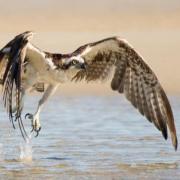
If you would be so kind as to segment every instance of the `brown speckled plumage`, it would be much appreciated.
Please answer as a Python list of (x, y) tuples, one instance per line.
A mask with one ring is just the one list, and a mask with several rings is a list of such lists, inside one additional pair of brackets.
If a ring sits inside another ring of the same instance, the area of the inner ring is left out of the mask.
[[(81, 71), (72, 79), (76, 81), (83, 80), (89, 81), (104, 80), (109, 76), (110, 72), (114, 69), (114, 74), (112, 79), (111, 84), (112, 89), (120, 93), (124, 93), (127, 99), (131, 102), (134, 107), (138, 109), (140, 113), (146, 117), (149, 121), (154, 123), (154, 124), (162, 133), (165, 139), (168, 137), (167, 126), (168, 125), (171, 135), (173, 144), (176, 150), (177, 148), (177, 141), (176, 132), (173, 115), (169, 102), (157, 78), (153, 72), (149, 67), (143, 60), (141, 56), (138, 55), (136, 51), (125, 42), (114, 37), (114, 38), (105, 39), (105, 40), (94, 43), (89, 44), (92, 49), (90, 52), (83, 56), (83, 57), (88, 65), (86, 70)], [(78, 49), (79, 52), (81, 53), (88, 45)], [(106, 46), (110, 47), (106, 49)], [(75, 51), (74, 54), (78, 54)], [(115, 46), (111, 48), (111, 46)]]

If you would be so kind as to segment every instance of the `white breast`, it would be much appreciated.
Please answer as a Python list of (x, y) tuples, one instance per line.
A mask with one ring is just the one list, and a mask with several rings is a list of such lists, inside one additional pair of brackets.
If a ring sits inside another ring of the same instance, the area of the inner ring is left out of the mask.
[(55, 83), (63, 83), (69, 81), (71, 81), (72, 77), (77, 73), (77, 69), (73, 69), (65, 70), (56, 69), (56, 67), (53, 62), (51, 58), (52, 57), (46, 57), (46, 54), (42, 51), (40, 51), (40, 50), (29, 43), (28, 46), (26, 54), (26, 56), (29, 62), (37, 72), (38, 76), (38, 78), (48, 83), (52, 82)]

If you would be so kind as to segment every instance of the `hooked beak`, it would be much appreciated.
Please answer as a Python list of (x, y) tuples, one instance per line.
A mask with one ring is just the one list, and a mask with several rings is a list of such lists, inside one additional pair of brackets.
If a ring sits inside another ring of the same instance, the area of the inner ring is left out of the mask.
[(87, 64), (86, 63), (82, 63), (80, 68), (84, 70), (86, 70), (87, 66)]
[(76, 68), (84, 70), (86, 70), (87, 67), (86, 63), (80, 63), (76, 65)]

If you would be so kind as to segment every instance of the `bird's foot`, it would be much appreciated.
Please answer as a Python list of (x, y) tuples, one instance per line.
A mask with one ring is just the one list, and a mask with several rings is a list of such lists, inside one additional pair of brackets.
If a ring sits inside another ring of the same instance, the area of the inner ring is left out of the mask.
[(25, 116), (25, 120), (27, 118), (31, 120), (32, 125), (32, 129), (31, 132), (34, 132), (32, 131), (36, 132), (35, 138), (36, 137), (38, 136), (41, 129), (40, 120), (39, 119), (39, 115), (38, 114), (32, 115), (34, 114), (27, 113)]

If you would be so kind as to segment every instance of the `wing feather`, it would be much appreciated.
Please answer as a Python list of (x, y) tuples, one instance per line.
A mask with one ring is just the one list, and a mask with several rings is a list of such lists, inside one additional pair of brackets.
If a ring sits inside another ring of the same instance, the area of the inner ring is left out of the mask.
[(168, 126), (170, 131), (173, 145), (177, 150), (177, 140), (176, 131), (173, 114), (167, 97), (157, 78), (153, 72), (148, 65), (144, 62), (142, 58), (127, 42), (116, 37), (112, 37), (98, 42), (88, 44), (81, 47), (76, 50), (72, 55), (75, 56), (75, 55), (80, 56), (84, 59), (87, 65), (87, 69), (81, 71), (77, 73), (73, 80), (80, 81), (78, 80), (94, 81), (99, 80), (101, 81), (106, 80), (112, 70), (114, 70), (114, 74), (112, 79), (111, 84), (112, 89), (120, 93), (124, 93), (127, 99), (131, 102), (134, 107), (138, 109), (140, 113), (146, 117), (149, 121), (154, 123), (154, 124), (162, 133), (162, 134), (166, 140), (168, 136), (167, 127)]
[[(4, 47), (9, 47), (10, 45), (10, 51), (8, 52), (7, 67), (6, 65), (5, 71), (3, 75), (3, 97), (4, 105), (6, 108), (9, 115), (9, 118), (12, 123), (12, 124), (15, 129), (14, 121), (18, 121), (18, 124), (22, 135), (25, 140), (27, 136), (27, 134), (24, 127), (21, 116), (21, 98), (22, 94), (21, 87), (22, 67), (22, 65), (24, 61), (26, 50), (26, 46), (28, 42), (24, 33), (20, 35), (15, 37), (16, 38), (9, 43)], [(16, 108), (15, 113), (13, 110), (13, 102), (14, 104), (15, 102)], [(14, 97), (14, 92), (15, 94), (15, 100)]]
[[(2, 79), (3, 93), (3, 97), (4, 105), (7, 110), (9, 117), (10, 121), (15, 129), (15, 121), (17, 121), (19, 127), (22, 135), (25, 140), (28, 138), (26, 131), (24, 127), (23, 122), (21, 116), (22, 108), (21, 104), (23, 92), (22, 89), (22, 79), (27, 77), (24, 77), (24, 70), (26, 65), (25, 61), (27, 61), (33, 64), (30, 60), (33, 60), (33, 62), (39, 58), (43, 58), (45, 53), (42, 52), (37, 48), (29, 43), (29, 37), (31, 37), (33, 33), (31, 32), (26, 32), (17, 36), (6, 45), (5, 47), (0, 50), (0, 75), (4, 77)], [(44, 83), (42, 82), (37, 82), (34, 86), (37, 91), (43, 92), (44, 90)], [(29, 58), (29, 54), (30, 55), (34, 56)]]

